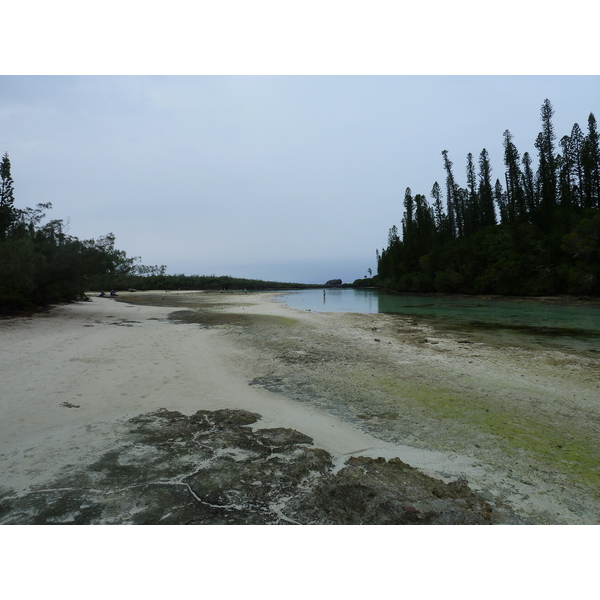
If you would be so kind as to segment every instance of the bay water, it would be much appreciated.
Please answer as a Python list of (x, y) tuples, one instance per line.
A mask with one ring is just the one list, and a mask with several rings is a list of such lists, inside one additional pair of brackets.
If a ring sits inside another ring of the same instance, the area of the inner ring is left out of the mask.
[(600, 304), (553, 300), (463, 296), (396, 294), (374, 289), (343, 289), (330, 288), (292, 291), (279, 295), (278, 299), (294, 309), (318, 312), (375, 313), (396, 314), (429, 324), (438, 329), (471, 336), (496, 345), (514, 345), (524, 347), (547, 347), (596, 357), (600, 356)]

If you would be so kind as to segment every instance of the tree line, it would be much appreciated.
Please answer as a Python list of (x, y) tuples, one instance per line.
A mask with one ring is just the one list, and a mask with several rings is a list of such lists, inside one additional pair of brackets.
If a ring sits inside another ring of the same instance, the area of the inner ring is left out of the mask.
[(577, 123), (573, 125), (570, 135), (564, 135), (557, 143), (552, 118), (555, 111), (547, 98), (541, 108), (541, 129), (535, 141), (537, 169), (529, 152), (519, 153), (508, 129), (503, 134), (505, 177), (493, 181), (489, 153), (484, 147), (477, 159), (469, 152), (465, 167), (466, 186), (459, 185), (447, 149), (441, 152), (446, 177), (444, 190), (436, 180), (430, 192), (430, 201), (422, 194), (413, 195), (410, 188), (406, 189), (403, 202), (404, 210), (400, 232), (395, 225), (388, 232), (387, 248), (376, 252), (378, 269), (373, 281), (378, 286), (405, 292), (476, 293), (516, 295), (572, 294), (583, 295), (600, 295), (600, 144), (595, 116), (590, 112), (585, 135)]
[(89, 290), (105, 290), (114, 288), (124, 290), (146, 291), (151, 290), (218, 290), (222, 291), (235, 290), (256, 291), (271, 290), (301, 289), (323, 287), (313, 284), (269, 281), (237, 277), (226, 275), (193, 275), (177, 274), (169, 275), (159, 268), (160, 273), (153, 267), (151, 273), (140, 274), (137, 268), (127, 273), (122, 273), (115, 275), (100, 275), (91, 279)]
[(83, 240), (68, 234), (69, 223), (59, 219), (46, 220), (47, 211), (52, 208), (51, 203), (41, 203), (32, 208), (19, 209), (15, 206), (14, 187), (9, 156), (5, 153), (0, 164), (0, 312), (24, 310), (58, 302), (83, 299), (92, 279), (100, 277), (113, 278), (132, 271), (135, 267), (136, 259), (127, 257), (125, 253), (115, 247), (115, 236), (110, 233), (97, 239)]
[(115, 235), (109, 233), (96, 239), (82, 240), (68, 234), (69, 223), (59, 219), (46, 220), (46, 214), (52, 207), (51, 203), (42, 203), (33, 208), (20, 209), (15, 206), (14, 187), (9, 156), (5, 152), (0, 164), (0, 313), (31, 310), (37, 307), (51, 304), (86, 299), (86, 292), (116, 289), (137, 289), (141, 290), (160, 289), (170, 290), (183, 289), (281, 289), (307, 286), (295, 284), (236, 278), (230, 276), (166, 275), (166, 265), (142, 265), (140, 257), (128, 257), (125, 252), (115, 247)]

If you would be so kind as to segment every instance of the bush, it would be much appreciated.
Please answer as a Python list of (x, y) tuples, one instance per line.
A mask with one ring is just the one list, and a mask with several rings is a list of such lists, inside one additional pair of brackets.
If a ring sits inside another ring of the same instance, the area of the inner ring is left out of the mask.
[(33, 303), (18, 292), (6, 292), (0, 291), (0, 313), (11, 313), (21, 311), (30, 311), (35, 309), (37, 307)]

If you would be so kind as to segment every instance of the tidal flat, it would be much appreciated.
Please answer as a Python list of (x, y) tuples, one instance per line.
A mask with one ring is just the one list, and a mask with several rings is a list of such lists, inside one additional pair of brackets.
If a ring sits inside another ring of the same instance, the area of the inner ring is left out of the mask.
[[(509, 345), (504, 337), (493, 338), (493, 329), (481, 332), (435, 328), (429, 323), (400, 315), (319, 313), (289, 310), (285, 313), (296, 317), (295, 323), (253, 322), (252, 317), (262, 316), (248, 306), (247, 295), (229, 295), (230, 308), (221, 307), (224, 333), (242, 338), (244, 345), (259, 350), (247, 357), (255, 371), (259, 366), (251, 357), (259, 356), (269, 372), (252, 382), (300, 402), (309, 402), (390, 443), (473, 458), (473, 466), (464, 475), (486, 498), (496, 497), (518, 506), (522, 515), (536, 523), (597, 522), (600, 482), (599, 418), (600, 402), (600, 361), (588, 356), (539, 347)], [(206, 308), (189, 306), (199, 319)], [(237, 318), (245, 313), (247, 319), (243, 327)], [(437, 476), (448, 474), (443, 470), (437, 470)]]
[[(0, 324), (21, 352), (21, 367), (38, 363), (39, 380), (34, 377), (26, 390), (7, 379), (7, 407), (16, 427), (3, 442), (1, 456), (4, 474), (0, 499), (0, 523), (66, 523), (443, 524), (595, 524), (600, 522), (598, 429), (600, 425), (600, 360), (553, 350), (530, 349), (483, 342), (476, 334), (437, 329), (414, 318), (382, 314), (317, 313), (291, 309), (271, 300), (272, 293), (135, 293), (56, 309), (46, 316)], [(35, 335), (54, 333), (54, 342), (70, 341), (62, 356), (43, 357), (33, 344)]]

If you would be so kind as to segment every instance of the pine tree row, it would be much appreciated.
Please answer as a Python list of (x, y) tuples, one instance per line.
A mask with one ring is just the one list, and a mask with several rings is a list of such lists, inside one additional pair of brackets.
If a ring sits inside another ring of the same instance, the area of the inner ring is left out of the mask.
[(458, 186), (447, 150), (442, 151), (443, 164), (446, 175), (445, 195), (436, 181), (431, 189), (431, 205), (422, 194), (413, 195), (411, 189), (406, 188), (401, 232), (394, 226), (389, 230), (387, 247), (377, 254), (378, 274), (374, 281), (379, 286), (406, 292), (476, 293), (534, 295), (565, 293), (595, 295), (600, 294), (600, 142), (594, 114), (589, 115), (586, 135), (576, 123), (570, 135), (560, 138), (558, 152), (552, 119), (553, 111), (550, 101), (545, 99), (541, 109), (542, 128), (535, 141), (538, 165), (534, 172), (531, 156), (526, 151), (521, 158), (508, 129), (503, 134), (505, 174), (502, 182), (498, 178), (492, 184), (492, 171), (488, 151), (484, 148), (479, 155), (477, 169), (471, 152), (467, 156), (466, 187)]

